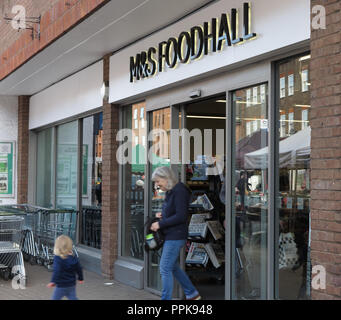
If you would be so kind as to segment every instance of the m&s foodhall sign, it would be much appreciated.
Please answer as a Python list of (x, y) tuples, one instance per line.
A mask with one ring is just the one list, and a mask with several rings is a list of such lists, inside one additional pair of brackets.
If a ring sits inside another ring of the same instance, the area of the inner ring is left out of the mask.
[[(251, 7), (250, 3), (243, 3), (243, 20), (239, 17), (237, 9), (233, 8), (230, 16), (224, 12), (220, 18), (212, 18), (210, 22), (204, 22), (202, 26), (194, 26), (188, 31), (184, 31), (179, 34), (177, 38), (171, 37), (166, 41), (160, 42), (157, 47), (150, 47), (147, 51), (143, 51), (137, 54), (136, 57), (130, 57), (130, 82), (154, 76), (158, 72), (163, 72), (166, 64), (170, 69), (174, 69), (180, 63), (185, 64), (200, 59), (203, 55), (207, 55), (211, 52), (218, 52), (224, 49), (224, 46), (234, 46), (253, 39), (257, 36), (251, 29)], [(239, 38), (238, 31), (239, 20), (242, 20), (243, 26), (243, 36)]]

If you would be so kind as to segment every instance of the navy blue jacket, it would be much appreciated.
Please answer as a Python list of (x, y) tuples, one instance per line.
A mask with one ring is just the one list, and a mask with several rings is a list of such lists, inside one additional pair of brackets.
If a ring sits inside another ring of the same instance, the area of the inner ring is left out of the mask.
[(57, 287), (71, 287), (76, 285), (76, 273), (78, 276), (78, 280), (83, 281), (83, 275), (82, 268), (77, 257), (68, 254), (68, 257), (64, 259), (58, 256), (54, 256), (53, 269), (52, 279), (51, 282), (56, 284)]
[(188, 218), (188, 209), (191, 195), (189, 190), (183, 183), (179, 182), (170, 190), (166, 192), (166, 196), (162, 208), (162, 219), (158, 222), (161, 230), (165, 236), (165, 240), (180, 240), (187, 239), (188, 235), (188, 226), (187, 222)]

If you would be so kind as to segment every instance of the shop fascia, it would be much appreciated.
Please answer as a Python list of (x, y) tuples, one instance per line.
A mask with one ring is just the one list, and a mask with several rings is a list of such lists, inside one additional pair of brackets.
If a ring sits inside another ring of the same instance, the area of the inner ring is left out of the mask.
[(211, 22), (204, 22), (203, 26), (199, 25), (193, 27), (188, 31), (181, 32), (177, 38), (171, 37), (166, 41), (160, 42), (157, 47), (150, 47), (147, 51), (143, 51), (137, 54), (136, 57), (130, 57), (130, 82), (154, 76), (157, 72), (162, 73), (165, 69), (165, 65), (171, 69), (176, 68), (179, 63), (186, 64), (192, 61), (199, 60), (203, 55), (207, 55), (211, 52), (218, 52), (224, 49), (224, 46), (235, 46), (256, 38), (257, 34), (251, 31), (251, 7), (250, 3), (243, 3), (243, 26), (244, 32), (243, 37), (238, 37), (239, 23), (239, 17), (237, 8), (231, 9), (231, 19), (227, 13), (222, 13), (220, 19), (212, 17)]

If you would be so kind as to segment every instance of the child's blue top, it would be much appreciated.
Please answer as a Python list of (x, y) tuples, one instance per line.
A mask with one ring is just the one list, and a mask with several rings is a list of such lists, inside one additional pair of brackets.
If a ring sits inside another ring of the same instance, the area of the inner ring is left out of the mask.
[(78, 258), (69, 254), (65, 259), (58, 256), (54, 257), (52, 278), (51, 282), (55, 283), (57, 287), (71, 287), (76, 285), (76, 275), (78, 275), (78, 280), (81, 281), (83, 280), (83, 274), (81, 266)]

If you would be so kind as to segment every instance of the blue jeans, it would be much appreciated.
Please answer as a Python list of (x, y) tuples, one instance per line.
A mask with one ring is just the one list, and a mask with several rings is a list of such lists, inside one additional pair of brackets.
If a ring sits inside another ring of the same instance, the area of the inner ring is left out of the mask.
[(173, 275), (182, 287), (184, 291), (186, 298), (190, 299), (194, 297), (199, 294), (187, 275), (180, 267), (178, 261), (180, 250), (185, 244), (186, 240), (166, 240), (163, 246), (162, 254), (160, 262), (160, 271), (162, 282), (162, 295), (161, 300), (171, 300), (173, 291)]
[(65, 296), (70, 300), (78, 300), (78, 298), (76, 296), (76, 287), (74, 286), (72, 287), (56, 287), (53, 293), (52, 300), (60, 300)]

